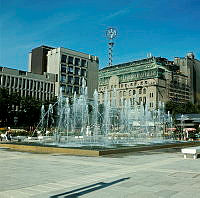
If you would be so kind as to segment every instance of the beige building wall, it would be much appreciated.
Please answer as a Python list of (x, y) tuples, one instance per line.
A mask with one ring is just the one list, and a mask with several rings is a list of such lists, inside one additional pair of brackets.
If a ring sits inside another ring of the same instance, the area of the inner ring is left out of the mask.
[(169, 62), (165, 59), (163, 60), (159, 58), (152, 57), (152, 58), (135, 61), (131, 63), (126, 63), (102, 69), (99, 73), (99, 86), (98, 90), (99, 94), (99, 99), (100, 103), (104, 102), (105, 93), (107, 92), (111, 100), (114, 91), (116, 94), (116, 102), (119, 107), (123, 104), (125, 100), (130, 100), (131, 106), (143, 103), (148, 103), (149, 109), (157, 108), (158, 102), (160, 101), (165, 103), (170, 100), (176, 101), (181, 103), (192, 100), (189, 96), (191, 91), (189, 86), (187, 86), (188, 80), (188, 76), (174, 72), (174, 66), (172, 62)]
[(25, 97), (29, 96), (35, 98), (39, 100), (51, 100), (54, 96), (54, 92), (55, 86), (54, 82), (55, 80), (55, 76), (54, 74), (44, 73), (44, 75), (33, 74), (33, 73), (12, 69), (5, 67), (0, 67), (0, 86), (1, 88), (5, 88), (9, 90), (9, 93), (13, 92), (17, 92), (19, 93), (21, 97)]
[(47, 55), (47, 72), (54, 73), (57, 77), (55, 85), (56, 89), (55, 92), (56, 96), (58, 96), (61, 88), (64, 95), (72, 96), (75, 92), (80, 95), (82, 84), (82, 79), (86, 80), (87, 85), (88, 89), (88, 97), (92, 99), (94, 90), (98, 88), (98, 72), (99, 62), (98, 57), (68, 49), (64, 48), (55, 48), (57, 49), (50, 50)]

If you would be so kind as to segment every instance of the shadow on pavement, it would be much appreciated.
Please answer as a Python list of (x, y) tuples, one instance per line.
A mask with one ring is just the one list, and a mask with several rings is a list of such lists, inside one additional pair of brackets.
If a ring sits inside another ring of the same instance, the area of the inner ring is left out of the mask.
[(80, 188), (66, 192), (55, 195), (50, 196), (50, 198), (62, 198), (60, 197), (69, 198), (76, 198), (80, 196), (84, 195), (91, 192), (105, 188), (118, 183), (124, 181), (128, 179), (130, 179), (130, 177), (126, 177), (128, 178), (124, 178), (116, 180), (112, 182), (107, 183), (103, 182), (101, 182), (90, 185)]

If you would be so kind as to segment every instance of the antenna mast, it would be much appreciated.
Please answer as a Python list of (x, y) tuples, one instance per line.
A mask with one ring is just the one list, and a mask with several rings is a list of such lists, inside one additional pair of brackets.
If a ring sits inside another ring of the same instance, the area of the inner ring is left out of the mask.
[(111, 27), (107, 29), (106, 32), (106, 36), (108, 40), (108, 44), (109, 48), (108, 52), (109, 62), (109, 66), (112, 66), (112, 54), (114, 43), (113, 39), (115, 38), (117, 34), (117, 30), (114, 28)]

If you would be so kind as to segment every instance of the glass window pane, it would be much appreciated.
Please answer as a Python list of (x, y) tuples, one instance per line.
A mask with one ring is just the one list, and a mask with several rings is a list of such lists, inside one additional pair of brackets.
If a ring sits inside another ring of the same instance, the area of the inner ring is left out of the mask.
[(62, 55), (61, 60), (62, 63), (66, 63), (67, 56), (66, 55)]
[(86, 67), (86, 60), (82, 59), (81, 62), (81, 67)]
[(75, 68), (75, 75), (79, 75), (80, 69), (79, 68)]
[(75, 66), (79, 66), (80, 64), (80, 59), (79, 58), (75, 58)]
[(70, 56), (68, 58), (68, 64), (73, 64), (73, 60), (74, 58)]
[(66, 73), (66, 66), (65, 65), (61, 65), (61, 72)]

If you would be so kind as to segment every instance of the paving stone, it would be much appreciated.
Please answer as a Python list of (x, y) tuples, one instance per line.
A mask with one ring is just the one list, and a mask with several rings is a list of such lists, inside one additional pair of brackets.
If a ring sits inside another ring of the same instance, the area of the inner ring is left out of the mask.
[(194, 160), (184, 160), (182, 155), (179, 153), (162, 150), (151, 152), (139, 152), (136, 154), (131, 153), (123, 155), (124, 154), (102, 157), (91, 157), (59, 155), (43, 154), (35, 154), (19, 152), (11, 152), (7, 150), (0, 149), (0, 198), (23, 198), (27, 197), (36, 198), (49, 198), (54, 195), (59, 195), (57, 198), (67, 197), (69, 195), (79, 193), (81, 198), (88, 197), (112, 197), (117, 198), (123, 197), (127, 198), (154, 197), (199, 197), (200, 192), (199, 188), (200, 178), (200, 159)]

